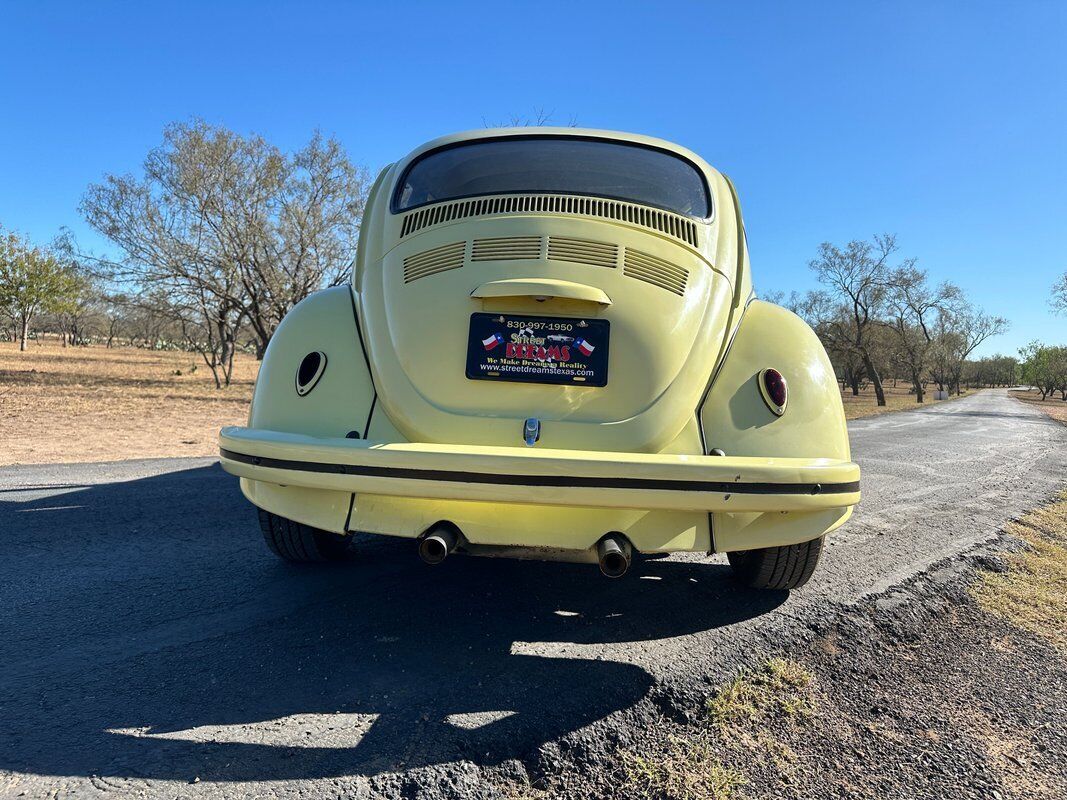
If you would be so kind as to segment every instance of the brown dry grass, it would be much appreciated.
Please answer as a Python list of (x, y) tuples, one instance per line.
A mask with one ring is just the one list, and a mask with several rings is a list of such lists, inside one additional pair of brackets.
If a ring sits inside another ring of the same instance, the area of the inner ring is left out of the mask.
[(626, 776), (626, 788), (629, 794), (649, 800), (727, 800), (736, 797), (745, 780), (739, 771), (725, 767), (719, 762), (715, 748), (709, 741), (670, 737), (664, 749), (653, 756), (625, 753), (622, 760)]
[[(890, 383), (884, 386), (887, 404), (883, 407), (878, 407), (873, 389), (869, 386), (861, 391), (859, 396), (853, 396), (851, 390), (841, 393), (846, 419), (855, 419), (895, 411), (926, 407), (947, 401), (937, 401), (933, 399), (934, 388), (929, 389), (922, 404), (917, 403), (913, 394), (909, 393), (910, 386), (901, 380), (895, 388)], [(963, 397), (971, 392), (964, 390)], [(950, 395), (950, 399), (955, 399), (957, 395)]]
[(1005, 529), (1026, 543), (1022, 551), (1004, 556), (1009, 566), (1006, 572), (984, 572), (971, 591), (979, 604), (988, 611), (1004, 617), (1028, 631), (1049, 638), (1061, 652), (1067, 653), (1067, 492), (1063, 492), (1059, 501), (1029, 513)]
[(1042, 401), (1039, 391), (1034, 390), (1025, 392), (1011, 392), (1011, 396), (1021, 401), (1037, 407), (1054, 419), (1067, 425), (1067, 402), (1060, 399), (1058, 394), (1049, 395)]
[[(216, 391), (210, 373), (196, 354), (99, 347), (64, 348), (55, 342), (31, 343), (27, 352), (21, 354), (14, 343), (0, 342), (0, 465), (111, 460), (152, 457), (215, 455), (217, 451), (216, 436), (220, 426), (244, 423), (258, 365), (250, 356), (238, 356), (233, 386)], [(842, 395), (847, 419), (919, 407), (903, 382), (896, 387), (886, 385), (887, 406), (879, 408), (869, 387), (855, 397), (849, 391)], [(1044, 405), (1051, 415), (1060, 410), (1067, 418), (1067, 408), (1061, 409), (1051, 400)], [(938, 403), (928, 398), (923, 406)]]
[(766, 732), (770, 720), (788, 720), (793, 727), (806, 725), (816, 712), (819, 703), (813, 675), (799, 663), (783, 658), (772, 658), (758, 669), (742, 671), (729, 683), (719, 688), (706, 702), (708, 726), (699, 727), (689, 738), (672, 736), (664, 743), (658, 743), (648, 752), (623, 751), (621, 755), (624, 779), (622, 788), (624, 796), (673, 800), (725, 800), (739, 796), (742, 788), (748, 781), (741, 770), (723, 763), (722, 758), (742, 754), (743, 759), (756, 758), (773, 762), (781, 772), (791, 772), (796, 755), (790, 748)]
[(78, 347), (64, 348), (55, 342), (31, 343), (26, 352), (19, 352), (15, 343), (0, 343), (0, 465), (114, 460), (153, 457), (217, 455), (217, 434), (220, 426), (245, 423), (258, 364), (251, 356), (237, 356), (233, 384), (228, 388), (216, 391), (211, 374), (196, 353), (158, 352), (130, 348)]

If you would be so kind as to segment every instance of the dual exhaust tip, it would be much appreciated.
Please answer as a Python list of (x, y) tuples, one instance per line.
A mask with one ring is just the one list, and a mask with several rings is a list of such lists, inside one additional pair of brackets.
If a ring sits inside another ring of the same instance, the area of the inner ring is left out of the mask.
[(630, 567), (632, 559), (632, 547), (626, 538), (617, 534), (609, 534), (601, 539), (597, 545), (597, 554), (600, 571), (605, 576), (611, 578), (619, 578), (625, 575)]
[(438, 524), (432, 528), (418, 540), (418, 553), (420, 557), (426, 564), (435, 565), (442, 563), (455, 548), (459, 541), (458, 532), (452, 525)]
[[(632, 561), (632, 548), (627, 538), (619, 534), (609, 534), (601, 539), (596, 546), (598, 564), (602, 575), (611, 578), (620, 578), (628, 572)], [(437, 565), (443, 562), (455, 549), (460, 540), (459, 530), (450, 524), (441, 523), (432, 527), (418, 541), (418, 553), (423, 562), (430, 565)]]

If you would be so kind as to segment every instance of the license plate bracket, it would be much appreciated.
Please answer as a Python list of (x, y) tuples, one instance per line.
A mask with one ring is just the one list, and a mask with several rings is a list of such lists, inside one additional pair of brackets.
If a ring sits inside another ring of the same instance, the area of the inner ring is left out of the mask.
[(604, 319), (552, 317), (521, 314), (501, 314), (477, 312), (471, 314), (467, 350), (466, 377), (473, 380), (481, 380), (603, 387), (607, 385), (610, 322)]

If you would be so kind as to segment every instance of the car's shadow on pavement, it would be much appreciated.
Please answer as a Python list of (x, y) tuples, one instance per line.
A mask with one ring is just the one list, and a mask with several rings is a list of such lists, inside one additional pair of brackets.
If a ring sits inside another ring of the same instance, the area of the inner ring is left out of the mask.
[(715, 564), (648, 559), (634, 576), (609, 582), (591, 566), (452, 557), (437, 569), (417, 563), (412, 543), (377, 536), (359, 546), (353, 562), (321, 568), (290, 567), (270, 558), (259, 538), (252, 510), (216, 466), (47, 495), (3, 496), (0, 509), (2, 571), (0, 653), (7, 667), (0, 681), (4, 725), (0, 769), (47, 775), (222, 781), (270, 780), (365, 775), (462, 759), (485, 765), (527, 756), (543, 744), (639, 702), (654, 685), (639, 656), (624, 664), (596, 645), (645, 642), (723, 627), (768, 612), (784, 601), (786, 594), (747, 592), (730, 583), (726, 567)]

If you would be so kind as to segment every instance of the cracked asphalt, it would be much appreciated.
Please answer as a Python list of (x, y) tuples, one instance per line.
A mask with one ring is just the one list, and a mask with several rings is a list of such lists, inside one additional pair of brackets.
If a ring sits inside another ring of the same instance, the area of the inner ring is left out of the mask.
[(1050, 496), (1066, 480), (1067, 428), (996, 390), (938, 405), (851, 422), (853, 457), (862, 465), (864, 500), (853, 519), (833, 536), (811, 584), (793, 594), (743, 591), (732, 585), (723, 558), (677, 557), (643, 561), (633, 579), (606, 582), (589, 566), (454, 557), (436, 570), (421, 565), (410, 542), (367, 536), (351, 563), (311, 569), (286, 566), (269, 555), (234, 480), (208, 458), (0, 468), (0, 796), (299, 796), (492, 796), (493, 777), (552, 769), (557, 762), (596, 758), (601, 743), (627, 739), (627, 731), (729, 676), (740, 665), (796, 641), (837, 613), (993, 538), (1002, 524)]

